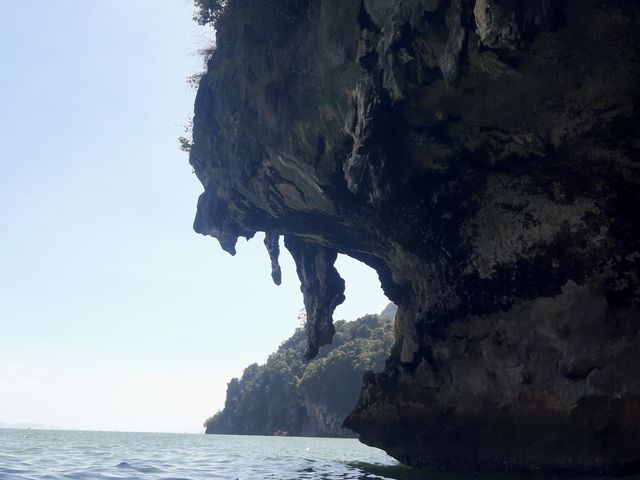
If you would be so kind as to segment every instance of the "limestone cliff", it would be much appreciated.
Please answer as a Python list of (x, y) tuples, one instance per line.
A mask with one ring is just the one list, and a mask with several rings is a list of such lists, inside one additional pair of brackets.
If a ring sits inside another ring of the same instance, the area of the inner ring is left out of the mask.
[(633, 1), (551, 0), (231, 0), (218, 22), (217, 46), (197, 94), (190, 161), (205, 189), (198, 203), (195, 231), (215, 237), (232, 254), (237, 238), (265, 230), (275, 281), (279, 281), (277, 238), (282, 235), (295, 260), (307, 311), (308, 357), (333, 338), (332, 311), (343, 300), (344, 284), (333, 264), (339, 252), (373, 266), (388, 297), (400, 307), (395, 318), (396, 342), (384, 373), (368, 375), (357, 407), (345, 423), (365, 442), (382, 448), (409, 465), (455, 468), (532, 469), (622, 473), (640, 469), (640, 223), (640, 119), (638, 113), (640, 74), (640, 3)]

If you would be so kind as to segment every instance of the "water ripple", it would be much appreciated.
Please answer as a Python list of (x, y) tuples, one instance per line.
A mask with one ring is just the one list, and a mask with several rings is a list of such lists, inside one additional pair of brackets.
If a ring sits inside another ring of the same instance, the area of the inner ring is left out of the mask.
[(352, 480), (393, 478), (368, 473), (357, 462), (365, 461), (372, 465), (393, 466), (397, 463), (381, 451), (364, 446), (355, 440), (273, 437), (216, 436), (104, 432), (54, 431), (30, 431), (26, 439), (23, 430), (0, 430), (0, 480), (59, 480), (102, 479), (195, 480), (199, 479), (242, 480), (266, 479), (281, 480)]

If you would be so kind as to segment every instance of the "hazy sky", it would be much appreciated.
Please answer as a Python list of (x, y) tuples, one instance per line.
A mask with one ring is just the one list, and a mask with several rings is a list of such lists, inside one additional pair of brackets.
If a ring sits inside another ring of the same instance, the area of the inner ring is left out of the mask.
[[(177, 142), (192, 110), (194, 92), (186, 85), (186, 77), (203, 67), (196, 50), (207, 45), (207, 33), (191, 20), (191, 3), (186, 0), (113, 0), (98, 2), (83, 0), (0, 1), (0, 349), (0, 421), (41, 423), (73, 428), (158, 431), (201, 431), (202, 421), (223, 405), (226, 382), (251, 362), (261, 362), (295, 329), (302, 300), (291, 258), (283, 253), (283, 285), (277, 288), (271, 283), (268, 258), (260, 238), (240, 243), (236, 257), (225, 254), (214, 239), (196, 234), (191, 229), (197, 197), (202, 190)], [(336, 318), (354, 319), (364, 313), (380, 311), (386, 304), (374, 272), (352, 260), (341, 258), (338, 266), (347, 282), (347, 302), (337, 311)]]

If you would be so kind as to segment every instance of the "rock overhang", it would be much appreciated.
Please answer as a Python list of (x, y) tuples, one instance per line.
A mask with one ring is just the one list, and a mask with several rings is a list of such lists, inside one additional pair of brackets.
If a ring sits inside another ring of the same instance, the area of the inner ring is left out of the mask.
[[(486, 405), (482, 415), (496, 420), (505, 439), (519, 428), (536, 432), (509, 448), (494, 442), (494, 459), (475, 444), (476, 458), (465, 454), (460, 438), (445, 429), (440, 438), (460, 465), (578, 469), (579, 452), (566, 450), (565, 460), (550, 453), (539, 418), (550, 417), (567, 428), (555, 441), (572, 442), (572, 435), (586, 435), (585, 452), (598, 450), (597, 442), (611, 441), (631, 460), (628, 439), (638, 439), (638, 424), (629, 423), (638, 405), (638, 376), (620, 365), (635, 360), (638, 331), (638, 209), (638, 52), (630, 47), (638, 41), (638, 7), (628, 2), (496, 1), (312, 1), (296, 22), (285, 22), (287, 35), (273, 45), (254, 43), (279, 21), (271, 19), (264, 28), (243, 18), (243, 13), (268, 4), (235, 0), (219, 32), (220, 43), (197, 93), (191, 163), (206, 189), (198, 204), (195, 231), (217, 237), (223, 248), (233, 254), (236, 238), (264, 230), (274, 279), (278, 280), (276, 240), (281, 235), (295, 259), (308, 313), (309, 354), (332, 337), (331, 312), (343, 299), (344, 285), (332, 263), (340, 252), (365, 262), (377, 271), (386, 295), (400, 306), (396, 318), (396, 343), (386, 372), (369, 380), (350, 423), (369, 442), (383, 447), (409, 464), (446, 466), (445, 454), (421, 439), (445, 427), (437, 421), (440, 406), (454, 405), (450, 424), (474, 425), (482, 419), (474, 405)], [(402, 411), (422, 420), (408, 443), (393, 438), (388, 429), (402, 423)], [(584, 471), (617, 471), (605, 449), (599, 461), (585, 459)], [(588, 406), (611, 405), (614, 396), (625, 416), (598, 417)], [(612, 352), (593, 369), (581, 359), (592, 350)], [(527, 457), (525, 442), (540, 446)], [(607, 424), (611, 434), (599, 433), (599, 424)], [(512, 400), (499, 402), (491, 389)]]

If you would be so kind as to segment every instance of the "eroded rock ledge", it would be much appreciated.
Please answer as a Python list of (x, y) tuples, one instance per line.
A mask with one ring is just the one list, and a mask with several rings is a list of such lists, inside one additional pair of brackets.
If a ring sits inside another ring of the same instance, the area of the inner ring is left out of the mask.
[(337, 253), (349, 254), (376, 269), (386, 295), (400, 307), (396, 317), (396, 343), (384, 373), (368, 375), (357, 407), (345, 423), (362, 438), (410, 465), (452, 468), (553, 470), (607, 473), (640, 471), (640, 214), (640, 119), (638, 113), (640, 74), (640, 8), (635, 1), (547, 0), (309, 0), (232, 0), (218, 24), (218, 45), (197, 93), (191, 162), (205, 189), (198, 203), (195, 231), (216, 237), (224, 249), (234, 254), (236, 238), (265, 231), (276, 283), (279, 279), (277, 238), (282, 235), (296, 262), (308, 315), (309, 356), (332, 338), (331, 312), (343, 299), (344, 284), (333, 266)]

